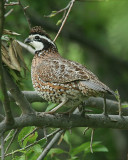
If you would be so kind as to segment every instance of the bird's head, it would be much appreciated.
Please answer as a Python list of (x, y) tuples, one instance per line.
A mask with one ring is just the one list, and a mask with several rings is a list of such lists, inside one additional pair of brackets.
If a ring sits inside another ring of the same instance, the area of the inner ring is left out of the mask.
[(32, 28), (30, 33), (28, 37), (28, 38), (25, 39), (24, 43), (26, 43), (32, 46), (33, 48), (34, 46), (35, 51), (39, 51), (46, 50), (52, 47), (55, 48), (56, 48), (56, 47), (55, 43), (51, 40), (50, 36), (47, 34), (45, 30), (43, 30), (40, 26), (36, 26)]

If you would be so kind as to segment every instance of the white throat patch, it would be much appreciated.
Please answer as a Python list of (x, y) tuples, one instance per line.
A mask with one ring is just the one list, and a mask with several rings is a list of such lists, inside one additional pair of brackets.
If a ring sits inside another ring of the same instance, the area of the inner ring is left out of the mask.
[(31, 45), (35, 48), (35, 51), (42, 50), (43, 50), (44, 46), (45, 45), (41, 42), (35, 41), (34, 38), (35, 36), (39, 36), (41, 39), (45, 39), (46, 40), (50, 43), (56, 47), (56, 45), (52, 42), (54, 41), (52, 41), (48, 38), (45, 36), (37, 34), (33, 35), (30, 35), (29, 38), (32, 39), (32, 43), (31, 41), (30, 44)]
[(30, 46), (31, 44), (35, 49), (36, 50), (34, 51), (43, 50), (44, 46), (42, 42), (35, 41), (31, 41), (33, 42), (30, 42)]

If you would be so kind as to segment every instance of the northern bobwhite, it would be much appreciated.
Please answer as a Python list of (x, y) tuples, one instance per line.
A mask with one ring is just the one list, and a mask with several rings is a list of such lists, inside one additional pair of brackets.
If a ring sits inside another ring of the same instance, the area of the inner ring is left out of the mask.
[(59, 108), (64, 105), (72, 107), (76, 106), (77, 107), (82, 101), (91, 96), (103, 96), (108, 93), (109, 94), (114, 94), (114, 92), (108, 87), (104, 84), (90, 71), (84, 66), (76, 62), (71, 61), (63, 58), (64, 57), (61, 57), (58, 51), (57, 47), (48, 34), (39, 26), (36, 26), (31, 29), (30, 35), (25, 39), (25, 43), (27, 43), (35, 48), (35, 55), (32, 61), (31, 71), (31, 75), (33, 86), (34, 88), (41, 97), (47, 101), (50, 101), (58, 104), (58, 106), (51, 110), (51, 113), (55, 112)]

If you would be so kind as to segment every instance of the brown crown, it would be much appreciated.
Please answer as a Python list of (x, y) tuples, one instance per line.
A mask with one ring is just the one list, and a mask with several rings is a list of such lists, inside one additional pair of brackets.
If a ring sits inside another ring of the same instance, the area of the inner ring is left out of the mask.
[(40, 27), (42, 26), (36, 26), (32, 28), (30, 32), (30, 34), (38, 34), (43, 35), (49, 38), (50, 40), (51, 38), (50, 37), (43, 28)]

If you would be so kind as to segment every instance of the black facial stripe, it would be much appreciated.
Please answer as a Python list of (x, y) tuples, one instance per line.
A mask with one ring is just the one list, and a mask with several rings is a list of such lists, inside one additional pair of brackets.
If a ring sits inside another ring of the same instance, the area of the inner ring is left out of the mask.
[(44, 39), (43, 45), (44, 43), (44, 49), (47, 50), (51, 45), (52, 47), (52, 44), (45, 40)]
[(47, 50), (47, 49), (53, 45), (53, 44), (44, 39), (39, 39), (38, 42), (42, 42), (44, 46), (43, 50), (44, 49)]
[(55, 43), (51, 41), (53, 40), (51, 40), (47, 37), (42, 35), (44, 37), (41, 37), (41, 35), (37, 35), (36, 34), (33, 38), (34, 41), (42, 43), (44, 47), (43, 46), (43, 50), (47, 50), (52, 47), (57, 49), (55, 44), (53, 44)]

